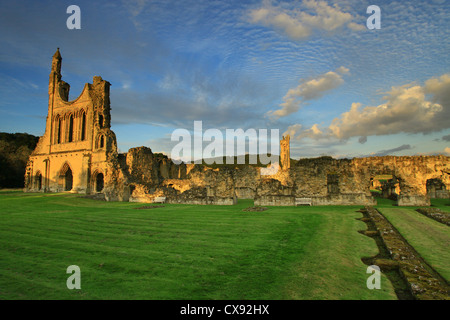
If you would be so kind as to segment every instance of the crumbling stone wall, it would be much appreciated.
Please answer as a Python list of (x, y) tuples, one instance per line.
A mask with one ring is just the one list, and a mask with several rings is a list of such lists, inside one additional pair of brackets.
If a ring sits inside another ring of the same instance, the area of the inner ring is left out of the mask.
[(428, 179), (426, 184), (427, 190), (427, 195), (431, 198), (447, 199), (450, 198), (450, 194), (445, 184), (438, 178), (434, 178), (432, 179)]
[(283, 185), (281, 181), (274, 179), (270, 178), (262, 179), (256, 190), (256, 195), (254, 200), (254, 204), (258, 206), (272, 205), (277, 206), (291, 206), (295, 205), (295, 195), (294, 197), (295, 190), (293, 186)]
[[(290, 168), (287, 175), (283, 170), (270, 178), (280, 181), (282, 186), (295, 188), (291, 197), (304, 198), (302, 197), (312, 198), (313, 205), (326, 205), (333, 204), (374, 205), (375, 201), (370, 192), (372, 178), (381, 174), (390, 174), (394, 176), (401, 192), (398, 196), (398, 206), (426, 206), (430, 204), (427, 194), (426, 184), (429, 179), (439, 179), (446, 186), (450, 185), (449, 171), (449, 157), (443, 156), (423, 156), (401, 157), (386, 156), (388, 157), (376, 157), (348, 159), (334, 159), (330, 157), (322, 157), (310, 159), (300, 159), (295, 166)], [(264, 188), (258, 187), (255, 197), (260, 205), (270, 205), (275, 198), (269, 198)], [(274, 188), (270, 195), (284, 197), (284, 192), (282, 187), (280, 189)], [(292, 202), (291, 198), (285, 201), (286, 205)], [(265, 197), (268, 201), (263, 201), (261, 197)], [(244, 187), (241, 183), (240, 187)]]
[[(430, 204), (429, 196), (449, 198), (450, 178), (449, 156), (384, 157), (376, 157), (348, 159), (334, 159), (330, 157), (322, 157), (311, 159), (301, 159), (292, 165), (290, 159), (289, 135), (282, 138), (280, 154), (281, 169), (269, 176), (261, 174), (262, 168), (247, 166), (231, 169), (227, 166), (213, 169), (204, 165), (190, 164), (175, 165), (167, 156), (157, 153), (146, 147), (131, 148), (126, 154), (118, 154), (116, 137), (111, 128), (110, 100), (109, 83), (98, 76), (94, 76), (92, 84), (87, 83), (79, 97), (69, 102), (70, 85), (61, 79), (61, 56), (58, 49), (53, 57), (48, 89), (49, 99), (46, 129), (29, 159), (25, 175), (25, 191), (54, 192), (103, 193), (108, 201), (129, 201), (152, 202), (155, 197), (165, 196), (170, 203), (235, 204), (237, 197), (255, 199), (255, 205), (295, 205), (295, 198), (312, 198), (312, 205), (329, 205), (333, 204), (352, 205), (374, 205), (375, 201), (370, 192), (371, 182), (375, 176), (388, 174), (394, 176), (400, 190), (398, 205), (426, 206)], [(427, 195), (427, 182), (430, 187)]]
[[(291, 205), (295, 204), (295, 198), (310, 198), (313, 205), (374, 205), (374, 200), (368, 187), (361, 183), (361, 177), (354, 170), (352, 161), (347, 159), (339, 160), (328, 157), (321, 157), (310, 159), (300, 159), (296, 164), (287, 171), (280, 171), (269, 177), (281, 182), (281, 186), (277, 186), (272, 183), (271, 189), (269, 192), (266, 186), (258, 187), (255, 199), (259, 205), (272, 205), (275, 203), (282, 203), (282, 205)], [(286, 190), (290, 190), (290, 195), (286, 194)]]
[(69, 95), (70, 85), (62, 80), (61, 71), (62, 58), (58, 48), (52, 59), (52, 65), (49, 77), (48, 96), (48, 112), (45, 131), (29, 158), (25, 174), (25, 183), (24, 192), (69, 192), (90, 194), (95, 193), (104, 193), (108, 200), (128, 200), (126, 184), (121, 174), (118, 159), (116, 137), (111, 128), (109, 91), (110, 83), (95, 75), (92, 84), (86, 83), (81, 93), (76, 99), (69, 101)]
[(233, 175), (231, 170), (226, 170), (213, 169), (200, 165), (194, 165), (189, 167), (185, 164), (176, 165), (166, 156), (153, 154), (150, 148), (145, 147), (131, 148), (128, 153), (123, 155), (122, 165), (128, 182), (132, 188), (130, 201), (148, 202), (152, 202), (155, 197), (166, 196), (166, 203), (213, 204), (236, 204), (236, 199)]
[(390, 156), (362, 158), (356, 158), (352, 160), (356, 171), (360, 175), (360, 180), (364, 183), (379, 174), (391, 174), (396, 177), (399, 183), (400, 193), (398, 200), (398, 205), (405, 205), (426, 206), (430, 204), (426, 186), (427, 180), (437, 178), (441, 180), (446, 186), (450, 186), (450, 169), (448, 156), (438, 155), (440, 156), (404, 156), (400, 157)]
[[(169, 194), (173, 202), (200, 203), (224, 203), (231, 204), (235, 203), (235, 198), (253, 198), (256, 205), (295, 205), (295, 198), (312, 198), (312, 205), (375, 205), (376, 201), (370, 193), (371, 178), (383, 174), (390, 174), (394, 176), (400, 185), (401, 193), (398, 197), (398, 205), (424, 206), (429, 205), (429, 200), (426, 194), (426, 180), (438, 177), (442, 181), (449, 183), (448, 172), (448, 157), (443, 156), (427, 157), (379, 157), (355, 159), (334, 159), (330, 157), (322, 157), (310, 159), (301, 159), (288, 170), (279, 170), (276, 174), (269, 176), (261, 175), (261, 168), (248, 166), (232, 169), (227, 167), (215, 169), (202, 165), (186, 165), (186, 177), (182, 179), (181, 169), (175, 170), (170, 178), (164, 179), (163, 174), (159, 173), (162, 169), (154, 159), (147, 159), (140, 156), (138, 161), (128, 161), (129, 166), (128, 171), (135, 173), (130, 181), (147, 185), (151, 193), (157, 191), (161, 194)], [(139, 149), (145, 155), (150, 156), (151, 150)], [(185, 193), (193, 188), (197, 191)], [(166, 167), (168, 159), (163, 162)], [(197, 197), (204, 197), (204, 199), (195, 199)], [(138, 151), (132, 150), (131, 155)]]

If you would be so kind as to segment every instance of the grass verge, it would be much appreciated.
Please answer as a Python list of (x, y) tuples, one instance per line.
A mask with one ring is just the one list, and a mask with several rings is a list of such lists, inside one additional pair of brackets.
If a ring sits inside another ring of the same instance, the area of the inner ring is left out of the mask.
[[(379, 251), (374, 241), (357, 232), (366, 225), (357, 219), (361, 217), (357, 207), (272, 207), (262, 212), (243, 212), (245, 208), (253, 206), (253, 201), (241, 201), (235, 206), (166, 205), (150, 210), (133, 210), (143, 204), (99, 201), (81, 198), (71, 194), (37, 194), (9, 193), (0, 195), (0, 299), (7, 299), (270, 299), (397, 299), (389, 281), (382, 275), (382, 290), (369, 290), (366, 286), (367, 275), (366, 268), (360, 257), (374, 255)], [(78, 265), (81, 270), (81, 290), (68, 290), (66, 268), (71, 265)]]
[(388, 219), (408, 242), (426, 261), (432, 267), (448, 282), (450, 279), (450, 252), (449, 248), (450, 240), (450, 229), (449, 227), (419, 213), (413, 209), (407, 208), (379, 208), (380, 212)]

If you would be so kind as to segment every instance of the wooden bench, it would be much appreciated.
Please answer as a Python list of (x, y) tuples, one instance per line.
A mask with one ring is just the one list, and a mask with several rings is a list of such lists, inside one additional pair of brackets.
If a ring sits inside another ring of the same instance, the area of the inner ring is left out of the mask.
[(312, 198), (295, 198), (295, 204), (296, 206), (303, 205), (307, 205), (312, 206)]
[(155, 197), (153, 201), (153, 203), (165, 203), (166, 199), (166, 197)]

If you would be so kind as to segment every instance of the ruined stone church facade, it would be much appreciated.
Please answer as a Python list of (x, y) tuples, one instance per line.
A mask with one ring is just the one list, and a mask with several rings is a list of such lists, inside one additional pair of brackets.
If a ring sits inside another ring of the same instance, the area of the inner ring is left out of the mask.
[(154, 153), (147, 147), (132, 148), (126, 153), (118, 154), (116, 137), (111, 128), (110, 83), (95, 75), (92, 82), (85, 85), (80, 95), (75, 100), (69, 101), (69, 84), (63, 81), (61, 75), (61, 55), (58, 49), (53, 56), (48, 89), (48, 112), (45, 131), (29, 159), (25, 174), (25, 192), (69, 192), (99, 196), (109, 201), (153, 202), (156, 197), (165, 197), (167, 203), (234, 205), (238, 198), (254, 199), (255, 205), (294, 205), (305, 200), (312, 205), (375, 205), (376, 200), (371, 192), (379, 175), (391, 176), (391, 180), (383, 184), (382, 195), (395, 197), (399, 205), (425, 206), (430, 204), (430, 197), (449, 198), (450, 176), (449, 156), (376, 157), (345, 159), (326, 157), (290, 161), (290, 137), (285, 135), (280, 142), (280, 169), (272, 175), (261, 174), (262, 168), (251, 166), (212, 168), (202, 164), (175, 164), (166, 155)]
[(75, 100), (69, 101), (69, 95), (70, 85), (62, 80), (61, 73), (62, 58), (58, 48), (53, 56), (48, 89), (48, 112), (46, 123), (45, 133), (40, 139), (27, 164), (25, 176), (25, 191), (60, 192), (67, 191), (79, 193), (103, 193), (109, 189), (116, 188), (115, 181), (120, 173), (117, 158), (117, 146), (115, 134), (111, 131), (110, 102), (110, 83), (97, 76), (93, 77), (93, 84), (86, 83), (81, 93)]

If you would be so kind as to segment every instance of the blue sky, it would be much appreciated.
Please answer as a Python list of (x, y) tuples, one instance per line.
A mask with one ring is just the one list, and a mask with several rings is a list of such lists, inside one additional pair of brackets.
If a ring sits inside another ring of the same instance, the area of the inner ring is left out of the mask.
[[(306, 0), (302, 1), (135, 0), (126, 1), (0, 1), (0, 131), (44, 134), (47, 111), (47, 88), (52, 56), (58, 46), (63, 57), (62, 78), (71, 85), (70, 100), (77, 98), (86, 82), (92, 83), (92, 76), (99, 75), (111, 83), (112, 129), (116, 134), (120, 151), (125, 152), (130, 148), (144, 145), (156, 152), (169, 153), (175, 144), (170, 138), (173, 131), (179, 128), (192, 130), (195, 119), (203, 121), (203, 129), (275, 129), (291, 135), (291, 158), (327, 155), (347, 158), (374, 155), (405, 155), (450, 154), (450, 13), (450, 3), (444, 0), (424, 1), (370, 1), (359, 0), (329, 1)], [(77, 4), (81, 10), (81, 30), (70, 30), (66, 28), (67, 6)], [(374, 4), (381, 8), (381, 30), (370, 30), (366, 27), (367, 7)]]

